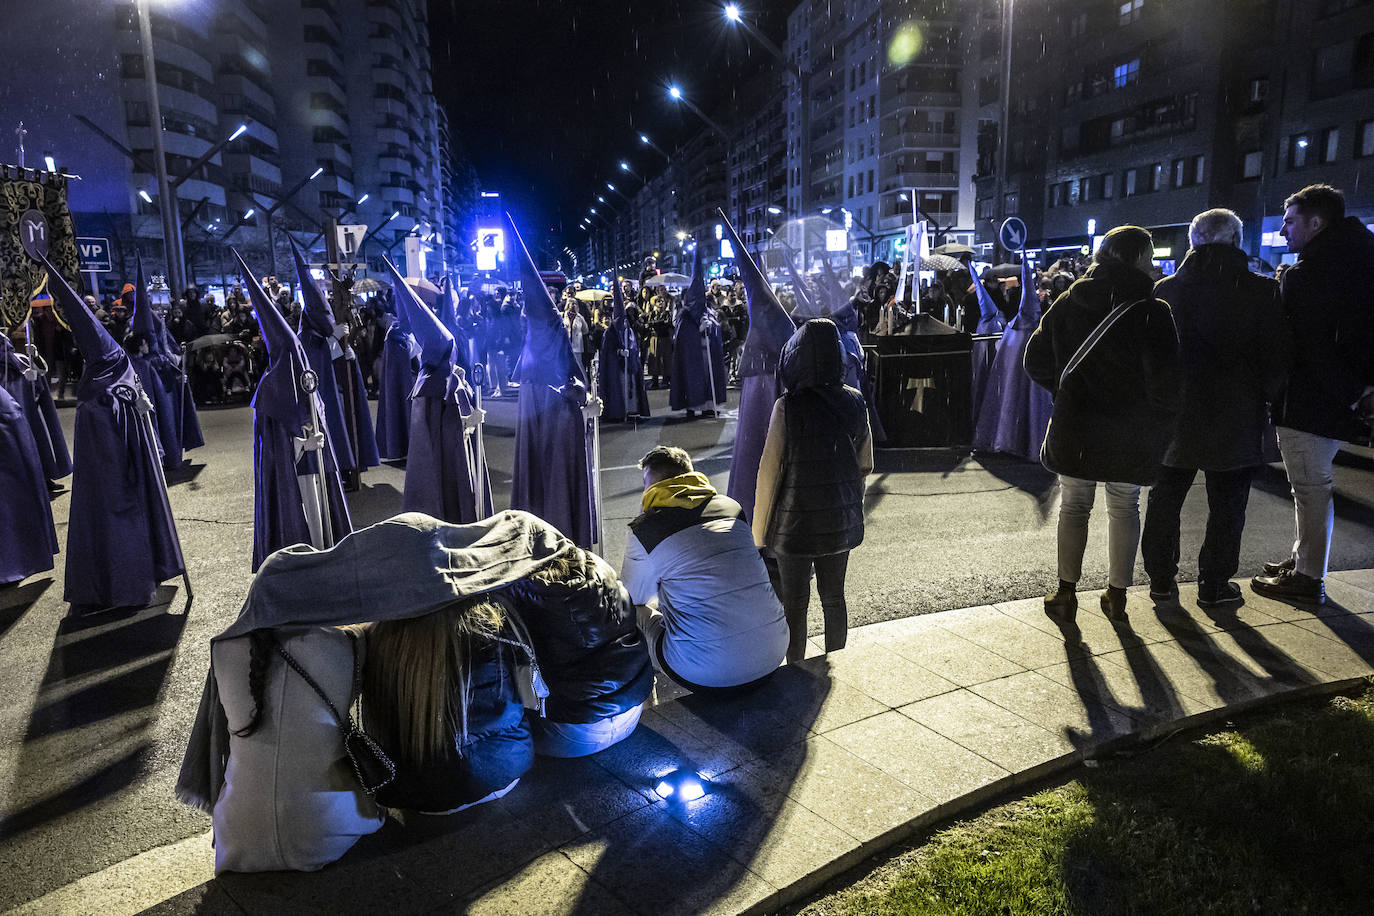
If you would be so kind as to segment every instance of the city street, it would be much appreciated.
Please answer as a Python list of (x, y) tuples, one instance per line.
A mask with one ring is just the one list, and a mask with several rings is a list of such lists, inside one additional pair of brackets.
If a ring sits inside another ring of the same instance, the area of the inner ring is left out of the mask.
[[(202, 412), (207, 445), (168, 483), (196, 595), (188, 613), (181, 583), (167, 583), (159, 593), (165, 604), (127, 615), (69, 619), (62, 598), (62, 555), (56, 570), (0, 595), (0, 799), (0, 911), (142, 852), (205, 831), (209, 819), (174, 799), (172, 787), (206, 671), (208, 640), (234, 619), (248, 586), (252, 516), (251, 411), (243, 406)], [(1043, 468), (994, 456), (982, 461), (945, 452), (879, 452), (879, 467), (869, 483), (867, 539), (851, 560), (848, 594), (853, 625), (1034, 596), (1052, 584), (1057, 488)], [(634, 429), (610, 425), (602, 432), (608, 556), (616, 564), (623, 550), (625, 523), (637, 513), (641, 483), (635, 460), (656, 443), (684, 445), (721, 490), (727, 481), (735, 420), (666, 418), (666, 392), (651, 392), (658, 416)], [(1374, 536), (1374, 466), (1367, 450), (1343, 455), (1337, 468), (1338, 518), (1332, 568), (1369, 567)], [(1252, 494), (1241, 574), (1285, 553), (1291, 533), (1291, 512), (1281, 468), (1263, 472)], [(350, 498), (356, 525), (369, 524), (398, 511), (404, 471), (388, 466), (366, 473), (363, 490)], [(507, 500), (515, 400), (489, 401), (488, 445), (498, 506)], [(1199, 489), (1185, 509), (1185, 579), (1203, 524)], [(1084, 585), (1100, 588), (1105, 576), (1105, 537), (1091, 539)], [(67, 493), (54, 499), (60, 539), (65, 543)], [(74, 411), (62, 409), (63, 422), (70, 425)]]

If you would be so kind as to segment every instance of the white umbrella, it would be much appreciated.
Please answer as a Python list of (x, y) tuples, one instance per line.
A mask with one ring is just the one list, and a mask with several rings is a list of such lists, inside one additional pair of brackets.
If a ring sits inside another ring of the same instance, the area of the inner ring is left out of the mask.
[(688, 286), (691, 282), (691, 278), (682, 274), (669, 272), (653, 276), (644, 282), (646, 286)]

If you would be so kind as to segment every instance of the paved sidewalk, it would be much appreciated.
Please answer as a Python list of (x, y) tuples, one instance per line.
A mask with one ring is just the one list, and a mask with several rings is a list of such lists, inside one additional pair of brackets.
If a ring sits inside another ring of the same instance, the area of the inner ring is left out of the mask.
[[(1120, 742), (1147, 739), (1274, 699), (1349, 687), (1374, 673), (1374, 570), (1332, 573), (1326, 607), (1302, 610), (1245, 592), (1246, 604), (1227, 612), (1198, 610), (1193, 585), (1184, 585), (1179, 601), (1155, 605), (1141, 588), (1129, 593), (1130, 630), (1116, 628), (1097, 610), (1097, 593), (1084, 593), (1076, 632), (1062, 633), (1034, 599), (891, 621), (851, 631), (848, 649), (782, 669), (759, 692), (732, 703), (662, 695), (631, 739), (591, 759), (541, 761), (509, 797), (464, 814), (388, 826), (322, 872), (229, 875), (213, 880), (208, 834), (132, 858), (13, 911), (19, 913), (206, 913), (440, 912), (645, 914), (768, 911), (802, 897), (836, 874), (895, 843), (1011, 788), (1070, 768)], [(684, 805), (662, 802), (652, 791), (659, 775), (689, 765), (711, 780), (709, 795)]]

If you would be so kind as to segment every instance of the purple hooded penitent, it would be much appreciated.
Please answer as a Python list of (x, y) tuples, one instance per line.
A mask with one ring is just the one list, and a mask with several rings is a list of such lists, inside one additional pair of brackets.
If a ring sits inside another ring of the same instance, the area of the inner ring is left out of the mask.
[[(484, 488), (483, 506), (491, 506), (490, 485), (484, 468), (478, 469), (475, 445), (465, 422), (473, 413), (473, 394), (464, 372), (454, 365), (455, 338), (434, 313), (430, 311), (389, 260), (383, 258), (391, 274), (398, 315), (405, 315), (420, 352), (421, 367), (410, 398), (409, 444), (403, 498), (403, 511), (423, 513), (459, 525), (477, 520), (476, 485)], [(440, 296), (441, 306), (448, 298)]]
[(542, 518), (583, 548), (590, 549), (594, 540), (593, 478), (586, 420), (582, 411), (587, 402), (587, 385), (579, 359), (575, 358), (559, 315), (512, 219), (507, 215), (515, 244), (511, 246), (523, 292), (527, 329), (518, 367), (519, 398), (512, 477), (511, 508), (528, 511)]
[(182, 467), (184, 450), (201, 447), (204, 443), (188, 380), (181, 372), (182, 353), (153, 309), (144, 278), (141, 256), (137, 256), (136, 264), (135, 308), (130, 324), (130, 332), (136, 342), (146, 341), (149, 351), (142, 355), (134, 345), (129, 355), (131, 363), (153, 405), (159, 442), (162, 450), (164, 467), (171, 469)]
[(621, 422), (631, 416), (649, 417), (650, 410), (643, 370), (638, 339), (629, 322), (620, 277), (612, 284), (613, 306), (612, 319), (603, 336), (600, 351), (599, 394), (604, 404), (603, 421)]
[(441, 322), (453, 338), (454, 348), (453, 359), (454, 365), (462, 369), (470, 384), (472, 380), (472, 350), (471, 319), (469, 313), (471, 302), (460, 297), (459, 290), (447, 275), (441, 278), (439, 299), (436, 305), (436, 311)]
[(147, 605), (160, 582), (184, 574), (185, 565), (161, 470), (159, 449), (149, 402), (123, 348), (115, 342), (57, 270), (45, 260), (51, 292), (62, 306), (85, 366), (78, 386), (74, 441), (74, 461), (65, 576), (65, 600), (85, 610)]
[[(972, 406), (975, 419), (980, 415), (988, 380), (994, 360), (999, 340), (975, 340), (972, 345)], [(976, 331), (977, 335), (994, 335), (1004, 333), (1005, 321), (982, 281), (974, 276), (973, 285), (980, 311), (980, 316)]]
[(1038, 459), (1052, 412), (1052, 400), (1048, 391), (1032, 382), (1023, 367), (1025, 349), (1040, 320), (1040, 302), (1035, 286), (1033, 273), (1023, 250), (1022, 255), (1021, 287), (1022, 297), (1017, 315), (998, 343), (976, 420), (973, 444), (974, 450), (1002, 452), (1029, 459)]
[(259, 383), (252, 402), (254, 413), (254, 520), (252, 566), (254, 572), (272, 552), (294, 544), (314, 544), (306, 507), (318, 471), (317, 456), (323, 454), (330, 523), (334, 543), (353, 530), (326, 424), (323, 447), (317, 452), (303, 448), (306, 427), (326, 416), (319, 392), (307, 393), (301, 375), (310, 368), (299, 339), (236, 251), (248, 296), (268, 351), (268, 368)]
[[(333, 315), (323, 293), (316, 284), (295, 241), (289, 237), (304, 306), (298, 338), (311, 368), (317, 373), (320, 385), (319, 393), (325, 409), (325, 424), (329, 432), (336, 457), (342, 469), (363, 471), (378, 464), (380, 460), (360, 368), (350, 349), (346, 351), (335, 337)], [(340, 372), (347, 372), (352, 380), (352, 404), (346, 402), (348, 389)], [(351, 437), (356, 434), (357, 442)]]
[(72, 473), (72, 464), (64, 432), (61, 426), (46, 374), (30, 362), (28, 356), (15, 350), (7, 333), (0, 333), (0, 388), (8, 392), (22, 412), (28, 425), (46, 478), (52, 481)]
[[(670, 386), (670, 409), (712, 409), (726, 401), (727, 376), (725, 371), (720, 326), (714, 315), (707, 308), (704, 272), (701, 257), (701, 246), (697, 245), (694, 256), (694, 274), (675, 318), (673, 350), (673, 370)], [(743, 257), (745, 250), (741, 247), (736, 249)]]
[(27, 418), (17, 401), (4, 389), (0, 387), (0, 584), (12, 583), (54, 567), (53, 557), (59, 549), (51, 511), (44, 470)]
[(725, 218), (725, 228), (736, 251), (741, 253), (738, 264), (745, 288), (749, 319), (749, 330), (740, 355), (740, 401), (727, 495), (738, 502), (748, 516), (752, 517), (759, 465), (774, 404), (783, 392), (776, 373), (781, 352), (796, 328), (754, 260), (748, 256), (732, 224)]

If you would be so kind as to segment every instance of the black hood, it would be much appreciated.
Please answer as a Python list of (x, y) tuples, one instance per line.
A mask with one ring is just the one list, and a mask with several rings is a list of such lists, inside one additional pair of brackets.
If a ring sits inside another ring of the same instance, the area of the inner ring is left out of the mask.
[(813, 318), (801, 325), (784, 346), (779, 363), (779, 378), (785, 390), (791, 392), (806, 388), (817, 388), (842, 384), (844, 375), (843, 351), (837, 326), (829, 318)]

